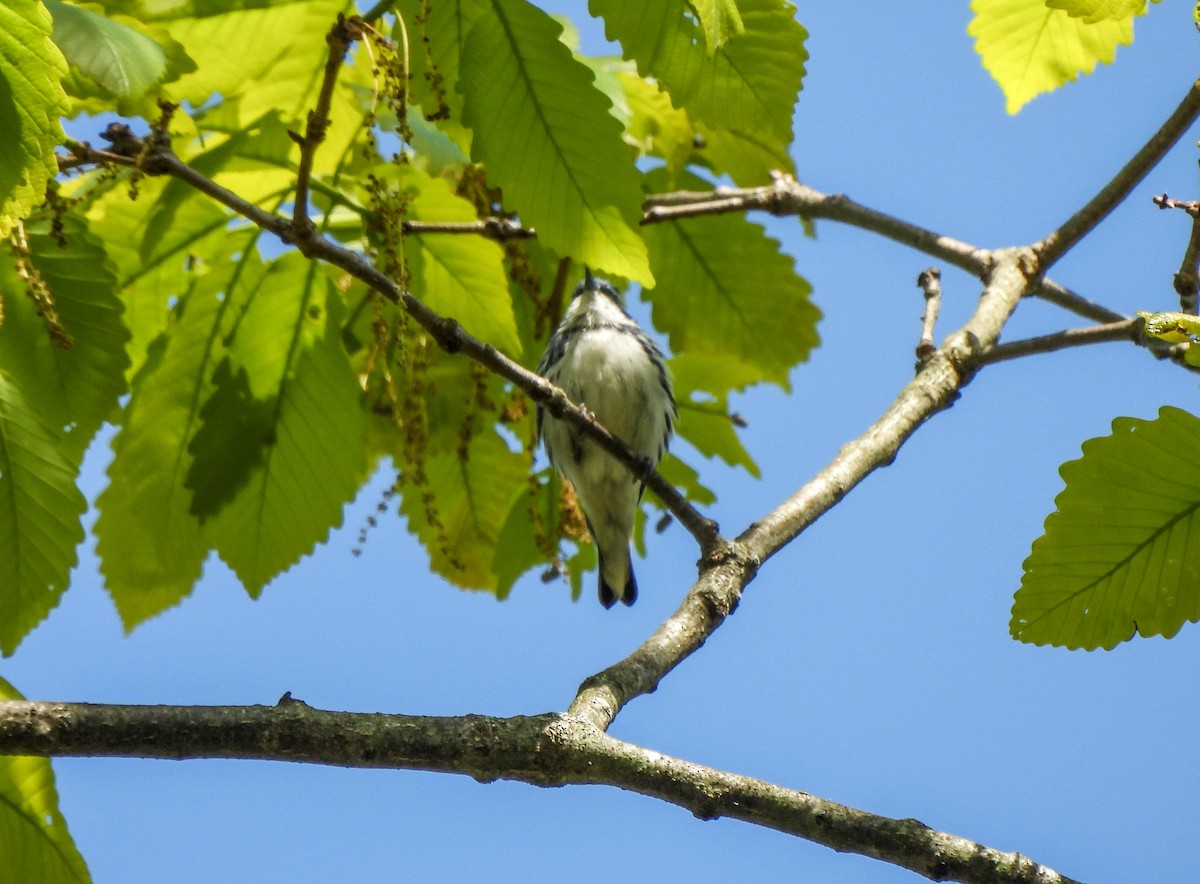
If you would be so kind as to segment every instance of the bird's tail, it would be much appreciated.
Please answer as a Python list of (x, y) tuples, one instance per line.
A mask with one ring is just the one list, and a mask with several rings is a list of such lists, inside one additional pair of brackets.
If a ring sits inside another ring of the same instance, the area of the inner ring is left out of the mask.
[[(598, 577), (598, 593), (600, 602), (606, 609), (612, 607), (618, 600), (627, 606), (633, 605), (637, 598), (638, 590), (632, 564), (631, 554), (627, 546), (624, 552), (623, 568), (620, 562), (616, 563), (616, 567), (609, 568), (602, 553), (599, 558)], [(615, 587), (621, 587), (619, 592)]]

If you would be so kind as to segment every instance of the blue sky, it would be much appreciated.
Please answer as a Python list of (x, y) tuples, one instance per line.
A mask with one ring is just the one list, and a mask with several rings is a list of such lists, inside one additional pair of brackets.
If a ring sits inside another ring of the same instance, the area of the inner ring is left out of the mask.
[[(1128, 345), (1109, 344), (986, 368), (954, 407), (923, 428), (896, 458), (762, 570), (735, 616), (651, 696), (634, 700), (611, 728), (615, 736), (694, 761), (759, 777), (883, 815), (909, 817), (1003, 850), (1014, 850), (1092, 883), (1200, 879), (1197, 851), (1200, 630), (1189, 624), (1174, 640), (1137, 640), (1104, 654), (1022, 646), (1007, 637), (1009, 610), (1023, 560), (1062, 486), (1056, 468), (1119, 415), (1151, 417), (1167, 403), (1200, 414), (1196, 379)], [(398, 519), (384, 519), (358, 559), (349, 553), (384, 484), (376, 480), (346, 512), (345, 528), (253, 602), (215, 560), (190, 600), (125, 637), (87, 547), (64, 602), (0, 669), (29, 698), (53, 700), (201, 704), (274, 703), (285, 690), (320, 708), (424, 714), (522, 714), (565, 708), (580, 680), (628, 653), (674, 609), (694, 577), (695, 548), (678, 526), (650, 540), (650, 557), (637, 563), (642, 595), (636, 607), (604, 612), (588, 590), (576, 604), (565, 587), (527, 576), (506, 602), (450, 588), (425, 575), (425, 559)], [(413, 772), (350, 771), (273, 763), (64, 759), (55, 762), (64, 812), (98, 882), (490, 880), (655, 881), (917, 881), (911, 873), (734, 821), (702, 822), (669, 805), (606, 787), (553, 789)], [(1189, 3), (1155, 5), (1113, 65), (1010, 116), (967, 37), (968, 4), (802, 3), (811, 59), (796, 114), (795, 160), (806, 183), (985, 247), (1029, 243), (1053, 229), (1097, 190), (1174, 108), (1200, 70)], [(785, 497), (871, 423), (910, 376), (923, 299), (914, 281), (931, 259), (863, 232), (824, 222), (810, 241), (790, 219), (769, 225), (815, 288), (824, 345), (792, 375), (793, 393), (757, 388), (737, 401), (762, 480), (692, 457), (720, 498), (711, 513), (731, 535)], [(1197, 197), (1196, 128), (1125, 204), (1051, 275), (1118, 311), (1173, 308), (1172, 278), (1188, 236), (1187, 218), (1151, 206), (1151, 194)], [(946, 268), (939, 338), (970, 315), (979, 283)], [(1033, 299), (1022, 304), (1006, 340), (1085, 324)], [(98, 445), (86, 467), (90, 495), (99, 490), (108, 452)]]

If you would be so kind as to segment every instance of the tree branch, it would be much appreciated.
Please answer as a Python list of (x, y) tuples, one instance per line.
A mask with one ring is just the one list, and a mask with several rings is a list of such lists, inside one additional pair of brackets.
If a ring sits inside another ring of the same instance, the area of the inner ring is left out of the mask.
[(845, 445), (834, 460), (780, 506), (753, 525), (738, 538), (759, 562), (764, 562), (825, 513), (874, 470), (891, 463), (904, 442), (930, 417), (951, 405), (982, 364), (984, 353), (995, 344), (1007, 319), (1031, 285), (1035, 272), (1034, 256), (1030, 249), (1011, 249), (997, 252), (976, 311), (962, 328), (949, 335), (879, 419), (865, 433)]
[(1132, 318), (1106, 324), (1066, 330), (1046, 335), (995, 345), (981, 357), (980, 364), (990, 364), (1029, 355), (1051, 352), (1072, 347), (1105, 342), (1139, 339), (1142, 319)]
[(300, 158), (293, 212), (293, 224), (297, 230), (312, 223), (308, 215), (309, 200), (308, 195), (316, 151), (324, 140), (330, 122), (329, 113), (338, 74), (351, 44), (362, 37), (362, 20), (355, 17), (347, 18), (339, 12), (337, 20), (325, 38), (330, 50), (322, 82), (314, 108), (308, 112), (304, 136), (289, 131), (290, 136), (300, 149)]
[(1186, 212), (1192, 219), (1191, 232), (1179, 270), (1173, 278), (1174, 287), (1180, 299), (1181, 311), (1195, 315), (1200, 305), (1200, 248), (1200, 203), (1181, 201), (1169, 198), (1165, 193), (1152, 199), (1161, 209), (1178, 208)]
[(320, 711), (286, 695), (276, 706), (224, 707), (134, 706), (13, 701), (0, 702), (0, 754), (178, 759), (215, 758), (301, 762), (355, 768), (404, 769), (466, 774), (482, 782), (504, 779), (540, 786), (608, 785), (643, 794), (685, 808), (701, 819), (736, 818), (846, 852), (852, 852), (888, 862), (935, 880), (1025, 884), (1077, 884), (1019, 854), (1002, 852), (929, 827), (915, 820), (882, 817), (804, 793), (664, 755), (616, 739), (585, 722), (555, 713), (507, 718), (481, 716), (435, 717)]
[(923, 292), (925, 303), (922, 320), (922, 331), (916, 353), (919, 365), (927, 361), (936, 351), (934, 340), (934, 333), (941, 302), (940, 270), (935, 267), (929, 267), (919, 275), (917, 283)]
[(1161, 159), (1195, 121), (1200, 114), (1200, 80), (1196, 80), (1175, 110), (1159, 129), (1110, 181), (1083, 207), (1033, 247), (1038, 254), (1042, 271), (1047, 270), (1127, 197), (1132, 190)]

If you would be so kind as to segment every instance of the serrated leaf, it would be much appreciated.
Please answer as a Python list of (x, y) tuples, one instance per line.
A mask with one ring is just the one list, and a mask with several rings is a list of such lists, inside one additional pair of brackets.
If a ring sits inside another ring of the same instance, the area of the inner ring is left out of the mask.
[(795, 18), (795, 6), (779, 0), (738, 0), (745, 32), (708, 54), (701, 26), (684, 0), (647, 3), (642, 0), (589, 0), (589, 11), (604, 18), (606, 37), (620, 42), (625, 57), (635, 61), (642, 76), (657, 80), (671, 95), (676, 106), (685, 108), (691, 116), (712, 126), (759, 134), (785, 149), (792, 139), (792, 115), (805, 70), (807, 33)]
[(755, 133), (745, 133), (699, 126), (701, 142), (693, 155), (693, 160), (702, 164), (718, 175), (728, 175), (737, 185), (746, 187), (770, 184), (773, 172), (781, 172), (795, 176), (795, 167), (792, 159), (786, 150)]
[(1015, 597), (1010, 628), (1013, 636), (1021, 641), (1088, 649), (1111, 648), (1136, 634), (1174, 636), (1185, 622), (1200, 620), (1200, 466), (1193, 455), (1200, 444), (1200, 419), (1176, 408), (1163, 407), (1156, 420), (1116, 418), (1112, 435), (1084, 442), (1082, 458), (1065, 464), (1059, 469), (1066, 485), (1024, 565), (1025, 573)]
[(669, 95), (655, 84), (628, 70), (619, 70), (614, 74), (624, 93), (624, 104), (618, 108), (624, 112), (616, 114), (625, 126), (625, 139), (644, 156), (656, 156), (666, 160), (668, 168), (675, 171), (683, 168), (693, 151), (695, 130), (685, 111), (675, 108), (672, 104)]
[(690, 0), (700, 20), (709, 54), (720, 48), (726, 43), (744, 32), (745, 28), (735, 0)]
[[(410, 235), (405, 238), (404, 247), (412, 278), (411, 287), (415, 295), (444, 316), (455, 318), (472, 334), (517, 358), (521, 351), (501, 248), (497, 242), (479, 237), (431, 233)], [(473, 205), (456, 195), (448, 181), (431, 177), (409, 166), (403, 173), (402, 185), (410, 193), (409, 216), (419, 222), (460, 222), (478, 220)]]
[(680, 413), (677, 432), (706, 457), (718, 456), (731, 466), (741, 466), (758, 479), (762, 473), (742, 444), (735, 429), (734, 419), (729, 410), (728, 395), (731, 390), (741, 389), (758, 380), (756, 371), (735, 359), (693, 352), (689, 352), (672, 358), (669, 363)]
[[(356, 11), (352, 0), (311, 0), (273, 4), (252, 3), (195, 3), (190, 16), (179, 17), (176, 10), (164, 24), (196, 63), (196, 70), (166, 87), (171, 100), (201, 106), (219, 94), (236, 114), (238, 126), (245, 129), (268, 113), (276, 113), (289, 127), (299, 130), (316, 100), (328, 54), (326, 38), (339, 13), (353, 15)], [(359, 134), (364, 110), (355, 89), (371, 85), (371, 63), (358, 47), (350, 56), (356, 61), (343, 66), (333, 93), (329, 127), (316, 158), (318, 172), (335, 169)]]
[(108, 471), (109, 483), (97, 500), (99, 516), (94, 530), (104, 581), (127, 630), (181, 601), (192, 590), (208, 552), (197, 518), (191, 512), (192, 496), (185, 483), (192, 459), (187, 447), (200, 424), (199, 407), (211, 394), (212, 365), (225, 352), (218, 346), (226, 275), (209, 274), (193, 276), (191, 291), (184, 293), (172, 314), (170, 326), (151, 349), (149, 357), (133, 381), (130, 400), (112, 444), (113, 459)]
[[(241, 397), (255, 434), (262, 428), (254, 422), (266, 418), (262, 445), (233, 463), (249, 463), (248, 473), (229, 502), (217, 484), (228, 479), (205, 474), (197, 465), (207, 463), (218, 469), (230, 468), (210, 456), (209, 446), (216, 444), (221, 451), (234, 452), (229, 435), (221, 430), (202, 439), (214, 420), (226, 420), (237, 403), (226, 403), (220, 410), (204, 407), (205, 423), (192, 445), (194, 459), (188, 483), (211, 497), (200, 510), (209, 516), (203, 532), (252, 596), (257, 596), (265, 584), (309, 552), (341, 523), (343, 507), (352, 498), (367, 473), (364, 446), (366, 418), (358, 404), (360, 389), (341, 340), (341, 297), (317, 267), (295, 252), (273, 263), (270, 285), (261, 287), (243, 314), (229, 346), (229, 371), (234, 388), (214, 394)], [(213, 512), (212, 499), (221, 507)]]
[(430, 455), (425, 464), (426, 486), (403, 487), (401, 511), (408, 519), (409, 531), (417, 535), (429, 554), (432, 569), (459, 587), (495, 591), (499, 585), (494, 565), (501, 530), (518, 497), (528, 483), (528, 460), (526, 456), (510, 451), (498, 434), (488, 430), (473, 438), (465, 452), (443, 450)]
[(538, 482), (534, 488), (528, 487), (516, 497), (497, 539), (492, 569), (496, 576), (495, 593), (500, 600), (507, 598), (513, 585), (524, 573), (537, 566), (546, 564), (547, 556), (536, 540), (539, 533), (547, 534), (557, 522), (559, 509), (558, 483), (552, 482)]
[(68, 585), (70, 571), (76, 561), (76, 548), (84, 536), (80, 520), (86, 509), (86, 502), (74, 483), (78, 466), (63, 453), (61, 435), (42, 424), (28, 392), (21, 390), (4, 369), (0, 369), (0, 649), (8, 656), (28, 632), (42, 620), (58, 602)]
[[(462, 120), (462, 97), (457, 87), (461, 61), (468, 34), (478, 19), (489, 12), (487, 0), (449, 0), (428, 4), (428, 14), (424, 9), (424, 0), (399, 0), (394, 7), (404, 26), (396, 35), (402, 39), (407, 35), (412, 73), (409, 84), (415, 101), (429, 117)], [(423, 53), (420, 47), (428, 47)]]
[(1045, 0), (1045, 7), (1066, 11), (1071, 17), (1080, 19), (1089, 24), (1104, 20), (1115, 20), (1134, 17), (1145, 13), (1147, 6), (1147, 0)]
[(489, 14), (478, 19), (468, 35), (459, 83), (464, 99), (464, 120), (473, 132), (471, 157), (486, 164), (489, 180), (503, 189), (506, 205), (516, 210), (525, 224), (537, 228), (543, 244), (594, 268), (648, 283), (652, 280), (643, 241), (637, 231), (641, 201), (637, 173), (607, 99), (593, 86), (591, 73), (558, 39), (562, 29), (549, 15), (521, 0), (490, 0)]
[(816, 328), (821, 313), (810, 301), (811, 286), (794, 271), (792, 259), (780, 251), (778, 242), (766, 234), (763, 228), (739, 215), (722, 215), (651, 225), (645, 231), (655, 276), (664, 295), (656, 298), (655, 290), (642, 294), (653, 303), (654, 326), (668, 334), (673, 353), (700, 353), (731, 357), (758, 374), (758, 379), (789, 388), (788, 373), (819, 343)]
[(25, 227), (31, 263), (48, 288), (61, 327), (71, 340), (68, 347), (53, 344), (46, 323), (8, 263), (12, 260), (6, 254), (4, 267), (0, 269), (0, 296), (4, 297), (5, 315), (0, 328), (0, 366), (21, 389), (38, 394), (31, 404), (37, 409), (42, 423), (61, 434), (60, 445), (70, 461), (77, 463), (97, 430), (117, 405), (118, 398), (125, 390), (125, 372), (129, 361), (124, 349), (129, 335), (122, 322), (123, 307), (117, 293), (117, 280), (100, 242), (90, 234), (81, 219), (69, 214), (58, 219), (65, 246), (52, 234), (49, 220), (40, 220)]
[(53, 150), (65, 138), (59, 122), (68, 102), (60, 81), (68, 69), (61, 53), (51, 40), (51, 19), (44, 6), (35, 0), (7, 0), (0, 8), (0, 238), (7, 237), (17, 222), (43, 201), (46, 184), (58, 171)]
[(1117, 45), (1128, 45), (1133, 39), (1132, 19), (1108, 20), (1088, 24), (1060, 9), (1048, 9), (1044, 0), (973, 0), (971, 7), (975, 16), (968, 28), (984, 66), (1001, 87), (1006, 97), (1006, 112), (1014, 114), (1031, 99), (1073, 80), (1081, 73), (1090, 74), (1098, 62), (1111, 63), (1115, 56)]
[[(0, 756), (0, 846), (0, 880), (8, 882), (36, 882), (40, 884), (87, 884), (91, 879), (86, 865), (71, 837), (60, 809), (53, 770), (49, 759), (40, 757)], [(10, 684), (0, 677), (0, 700), (20, 700), (25, 698)]]
[(53, 38), (68, 62), (85, 76), (98, 84), (114, 99), (129, 99), (141, 96), (165, 80), (168, 68), (166, 52), (159, 44), (121, 20), (96, 13), (89, 9), (55, 0), (44, 0), (53, 17)]

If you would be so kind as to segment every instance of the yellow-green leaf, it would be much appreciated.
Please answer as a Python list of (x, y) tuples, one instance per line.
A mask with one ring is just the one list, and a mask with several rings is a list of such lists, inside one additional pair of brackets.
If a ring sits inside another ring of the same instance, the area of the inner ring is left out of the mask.
[(66, 108), (67, 98), (60, 82), (68, 69), (60, 51), (51, 41), (52, 21), (44, 6), (35, 0), (6, 0), (0, 7), (0, 237), (6, 237), (17, 222), (43, 201), (46, 184), (58, 172), (53, 150), (64, 138), (59, 120)]
[(641, 196), (630, 150), (622, 141), (620, 125), (609, 112), (609, 100), (594, 87), (592, 73), (558, 40), (563, 28), (547, 14), (522, 0), (491, 0), (490, 13), (477, 19), (468, 36), (459, 82), (464, 98), (464, 120), (473, 131), (471, 157), (486, 164), (489, 179), (503, 190), (506, 205), (519, 213), (523, 222), (536, 228), (542, 242), (556, 251), (611, 274), (646, 282), (652, 280), (644, 242), (638, 232)]
[(1049, 9), (1043, 0), (973, 0), (971, 7), (975, 15), (967, 31), (975, 38), (975, 47), (985, 67), (1004, 91), (1008, 113), (1014, 114), (1032, 98), (1074, 80), (1081, 73), (1091, 73), (1098, 62), (1110, 63), (1114, 59), (1117, 46), (1131, 43), (1133, 36), (1132, 19), (1102, 20), (1090, 24), (1059, 9)]

